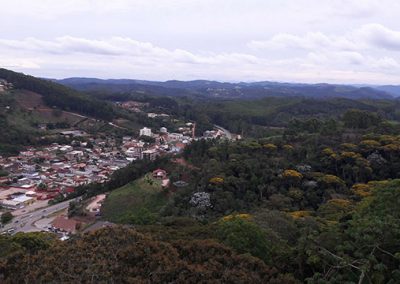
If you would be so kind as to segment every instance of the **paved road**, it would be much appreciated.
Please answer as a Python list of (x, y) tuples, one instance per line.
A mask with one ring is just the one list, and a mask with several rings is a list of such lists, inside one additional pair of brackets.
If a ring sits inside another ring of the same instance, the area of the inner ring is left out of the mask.
[(5, 225), (5, 227), (0, 229), (0, 232), (4, 232), (12, 228), (16, 229), (12, 234), (19, 232), (30, 232), (39, 231), (42, 230), (34, 226), (35, 222), (47, 216), (59, 211), (67, 208), (72, 200), (68, 200), (45, 208), (41, 208), (34, 211), (23, 214), (15, 217), (10, 223)]

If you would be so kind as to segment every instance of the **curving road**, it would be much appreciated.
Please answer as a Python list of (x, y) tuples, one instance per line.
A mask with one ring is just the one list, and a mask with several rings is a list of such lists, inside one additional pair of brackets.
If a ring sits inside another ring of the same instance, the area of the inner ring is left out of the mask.
[(13, 234), (20, 232), (29, 232), (40, 231), (42, 230), (34, 226), (35, 222), (47, 216), (62, 210), (68, 208), (70, 202), (76, 199), (72, 199), (53, 205), (22, 214), (13, 218), (11, 222), (7, 224), (2, 228), (1, 227), (0, 232), (6, 232), (10, 229), (14, 229)]

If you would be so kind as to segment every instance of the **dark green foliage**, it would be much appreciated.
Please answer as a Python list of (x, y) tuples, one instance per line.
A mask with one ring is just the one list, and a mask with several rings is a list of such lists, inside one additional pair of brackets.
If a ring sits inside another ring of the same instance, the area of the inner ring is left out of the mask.
[(32, 233), (18, 233), (13, 236), (0, 236), (0, 261), (5, 258), (10, 258), (13, 262), (14, 257), (19, 257), (23, 254), (31, 254), (36, 253), (41, 250), (45, 250), (51, 246), (56, 241), (56, 237), (51, 234), (39, 232)]
[(335, 283), (347, 281), (362, 283), (398, 283), (400, 279), (400, 235), (399, 214), (400, 180), (389, 181), (374, 184), (374, 194), (363, 201), (357, 210), (349, 220), (344, 220), (340, 223), (322, 230), (318, 237), (314, 237), (308, 241), (315, 250), (315, 258), (320, 260), (315, 267), (321, 272), (313, 276), (314, 280), (323, 279)]
[(47, 282), (65, 283), (69, 282), (90, 283), (94, 282), (137, 283), (164, 283), (168, 282), (179, 283), (219, 282), (240, 283), (297, 283), (291, 276), (279, 274), (276, 269), (267, 266), (258, 259), (248, 256), (237, 255), (231, 250), (213, 241), (178, 241), (171, 243), (156, 241), (131, 229), (118, 227), (102, 229), (75, 239), (66, 243), (57, 242), (46, 250), (40, 251), (36, 254), (29, 254), (8, 259), (0, 267), (0, 273), (3, 277), (2, 283)]
[(216, 233), (220, 241), (240, 253), (248, 253), (261, 259), (267, 263), (272, 264), (271, 257), (273, 246), (272, 242), (266, 238), (268, 237), (266, 232), (254, 223), (237, 217), (230, 220), (224, 221), (220, 221)]
[(2, 224), (5, 224), (10, 222), (13, 218), (13, 216), (11, 212), (5, 212), (1, 215), (0, 219)]
[(128, 214), (122, 217), (120, 221), (120, 223), (126, 223), (138, 225), (148, 225), (153, 224), (156, 222), (157, 218), (156, 214), (152, 213), (149, 209), (145, 208), (140, 208), (137, 212)]
[(0, 169), (0, 177), (4, 177), (9, 175), (9, 173), (3, 169)]
[(358, 110), (350, 110), (346, 112), (345, 112), (342, 119), (343, 119), (344, 125), (349, 128), (364, 129), (376, 126), (381, 122), (381, 119), (375, 114), (370, 112)]
[(108, 194), (101, 211), (104, 218), (113, 222), (124, 223), (139, 225), (153, 224), (158, 218), (161, 208), (165, 205), (168, 200), (167, 192), (162, 189), (159, 181), (147, 176), (115, 190)]
[(68, 211), (68, 215), (69, 217), (76, 216), (85, 216), (86, 214), (84, 203), (76, 201), (71, 201), (69, 204)]

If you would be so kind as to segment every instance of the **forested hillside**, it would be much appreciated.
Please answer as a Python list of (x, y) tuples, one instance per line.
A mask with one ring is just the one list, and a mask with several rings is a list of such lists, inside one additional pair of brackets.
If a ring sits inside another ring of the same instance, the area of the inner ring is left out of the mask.
[[(400, 121), (400, 104), (398, 100), (370, 88), (359, 88), (324, 84), (316, 85), (273, 83), (269, 82), (249, 83), (240, 83), (239, 86), (263, 88), (267, 95), (238, 97), (229, 95), (223, 96), (210, 96), (202, 92), (207, 89), (219, 88), (234, 91), (240, 90), (234, 84), (200, 80), (187, 82), (174, 81), (156, 82), (129, 80), (105, 80), (76, 78), (63, 80), (65, 84), (84, 91), (93, 98), (116, 102), (138, 101), (150, 104), (146, 111), (153, 112), (162, 112), (190, 120), (196, 121), (198, 134), (216, 124), (228, 129), (233, 132), (253, 137), (262, 137), (269, 135), (282, 134), (282, 129), (287, 127), (295, 119), (300, 120), (317, 119), (319, 124), (323, 124), (330, 120), (338, 120), (346, 112), (353, 109), (370, 112), (387, 121)], [(151, 88), (163, 88), (166, 90), (117, 88), (126, 84), (141, 85)], [(301, 91), (287, 91), (281, 93), (283, 88), (303, 90)], [(81, 84), (93, 85), (98, 87), (83, 88)], [(370, 97), (369, 92), (375, 94)]]
[[(288, 283), (297, 283), (291, 276), (281, 275), (277, 270), (266, 265), (256, 258), (246, 255), (238, 255), (228, 248), (212, 240), (196, 241), (185, 241), (165, 242), (154, 240), (129, 228), (117, 227), (103, 229), (73, 240), (67, 243), (43, 241), (43, 236), (16, 236), (11, 239), (15, 247), (6, 261), (0, 262), (0, 273), (3, 277), (2, 283), (38, 282), (42, 283), (51, 282), (68, 283), (72, 282), (81, 283), (107, 282), (128, 283), (162, 283), (166, 282), (183, 283), (216, 282)], [(4, 244), (8, 240), (0, 236), (0, 247), (4, 250)]]
[[(6, 89), (0, 91), (0, 125), (3, 131), (0, 140), (0, 153), (8, 155), (17, 153), (24, 146), (44, 145), (54, 142), (61, 142), (60, 137), (54, 137), (57, 131), (77, 128), (79, 123), (80, 129), (92, 134), (120, 135), (135, 132), (144, 125), (160, 127), (158, 121), (149, 119), (146, 114), (140, 114), (129, 112), (117, 107), (112, 103), (92, 97), (51, 81), (37, 78), (5, 69), (0, 69), (0, 79), (8, 85)], [(87, 127), (79, 122), (87, 120)], [(124, 126), (117, 126), (121, 121)]]
[(42, 95), (47, 105), (51, 107), (53, 106), (65, 110), (75, 111), (79, 113), (107, 120), (113, 118), (113, 110), (110, 105), (104, 103), (88, 97), (62, 85), (46, 80), (41, 79), (4, 69), (0, 69), (0, 78), (4, 79), (8, 82), (13, 84), (14, 88), (19, 89), (26, 89), (38, 93)]
[(235, 83), (202, 80), (186, 81), (180, 81), (174, 80), (162, 82), (154, 81), (133, 80), (123, 79), (105, 80), (90, 78), (66, 78), (68, 79), (58, 80), (59, 83), (76, 89), (82, 91), (98, 91), (116, 93), (126, 92), (127, 93), (144, 93), (148, 95), (169, 96), (194, 96), (210, 98), (243, 99), (251, 99), (275, 96), (283, 97), (292, 96), (299, 96), (317, 98), (329, 98), (340, 97), (354, 99), (368, 98), (377, 99), (388, 99), (393, 98), (391, 94), (381, 90), (368, 87), (357, 87), (346, 85), (316, 84), (301, 84), (291, 83), (265, 82), (243, 83), (245, 82)]

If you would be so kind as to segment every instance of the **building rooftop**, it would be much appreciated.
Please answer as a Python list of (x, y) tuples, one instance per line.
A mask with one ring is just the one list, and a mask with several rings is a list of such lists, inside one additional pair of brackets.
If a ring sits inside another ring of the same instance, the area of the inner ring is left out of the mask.
[(78, 222), (72, 219), (69, 219), (65, 216), (58, 216), (53, 220), (51, 224), (55, 228), (66, 232), (73, 233), (76, 231), (76, 227), (78, 223)]

